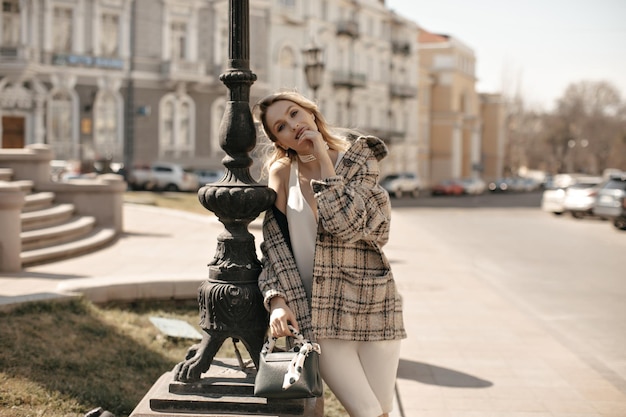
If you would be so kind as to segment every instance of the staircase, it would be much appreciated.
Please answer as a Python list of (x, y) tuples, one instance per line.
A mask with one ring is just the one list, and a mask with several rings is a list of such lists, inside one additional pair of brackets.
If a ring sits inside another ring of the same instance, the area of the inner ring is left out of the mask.
[(11, 169), (0, 168), (0, 181), (8, 181), (17, 186), (26, 194), (25, 203), (20, 216), (21, 220), (21, 237), (22, 250), (20, 255), (22, 267), (26, 267), (65, 259), (97, 250), (115, 240), (116, 234), (113, 228), (99, 226), (94, 217), (81, 215), (77, 213), (73, 204), (56, 204), (54, 192), (38, 192), (33, 189), (33, 182), (28, 180), (13, 180), (13, 173)]

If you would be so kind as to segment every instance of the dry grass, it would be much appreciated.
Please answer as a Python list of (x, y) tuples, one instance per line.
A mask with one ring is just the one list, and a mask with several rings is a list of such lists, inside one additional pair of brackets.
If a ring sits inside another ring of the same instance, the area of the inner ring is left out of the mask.
[[(112, 304), (97, 306), (83, 300), (74, 300), (69, 302), (29, 304), (11, 312), (0, 314), (0, 417), (80, 417), (93, 408), (102, 407), (121, 417), (128, 416), (156, 380), (183, 359), (188, 349), (195, 341), (185, 339), (174, 339), (163, 336), (148, 319), (152, 316), (181, 319), (198, 328), (198, 309), (196, 301), (148, 301), (132, 304)], [(345, 411), (327, 389), (325, 396), (327, 417), (346, 416)], [(234, 357), (232, 343), (225, 342), (217, 357)], [(242, 355), (247, 356), (246, 348), (240, 347)]]
[(127, 191), (124, 196), (124, 201), (130, 203), (143, 204), (166, 208), (175, 209), (200, 214), (213, 215), (213, 213), (202, 206), (199, 201), (196, 193), (178, 192), (161, 192), (139, 191)]
[(193, 302), (174, 304), (155, 303), (151, 308), (132, 306), (97, 307), (85, 301), (77, 300), (65, 303), (46, 303), (28, 304), (17, 310), (0, 316), (0, 416), (22, 417), (33, 416), (67, 417), (80, 416), (99, 405), (120, 417), (129, 415), (142, 397), (161, 374), (169, 370), (184, 357), (191, 341), (165, 338), (149, 321), (151, 314), (197, 322), (197, 305)]

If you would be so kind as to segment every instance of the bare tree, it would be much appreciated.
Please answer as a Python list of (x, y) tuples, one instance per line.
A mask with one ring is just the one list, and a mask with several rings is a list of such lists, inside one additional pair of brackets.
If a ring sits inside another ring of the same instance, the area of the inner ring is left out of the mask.
[(555, 115), (558, 121), (549, 140), (555, 144), (557, 152), (562, 158), (562, 167), (571, 172), (584, 172), (598, 174), (609, 167), (609, 159), (612, 153), (624, 138), (624, 105), (621, 100), (619, 91), (611, 84), (605, 81), (582, 81), (568, 86), (564, 94), (558, 101)]

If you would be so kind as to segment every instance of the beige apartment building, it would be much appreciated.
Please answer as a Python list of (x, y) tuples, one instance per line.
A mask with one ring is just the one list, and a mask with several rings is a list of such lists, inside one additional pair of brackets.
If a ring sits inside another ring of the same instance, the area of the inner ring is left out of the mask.
[(498, 94), (479, 94), (476, 90), (476, 79), (475, 70), (476, 58), (473, 50), (459, 40), (449, 35), (435, 34), (420, 28), (418, 37), (419, 49), (420, 80), (419, 87), (421, 94), (419, 104), (418, 117), (420, 124), (420, 146), (428, 156), (426, 163), (420, 164), (422, 170), (421, 175), (431, 185), (444, 180), (477, 177), (489, 180), (501, 176), (505, 144), (504, 125), (504, 106)]

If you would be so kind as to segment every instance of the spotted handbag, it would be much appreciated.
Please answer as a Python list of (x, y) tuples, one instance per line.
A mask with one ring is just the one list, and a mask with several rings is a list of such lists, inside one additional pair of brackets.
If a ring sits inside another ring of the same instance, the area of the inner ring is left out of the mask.
[(323, 385), (319, 369), (319, 356), (321, 352), (320, 346), (307, 340), (291, 326), (290, 329), (295, 336), (295, 345), (293, 349), (284, 352), (274, 351), (277, 338), (271, 337), (265, 343), (260, 354), (259, 367), (255, 378), (254, 389), (254, 396), (276, 399), (290, 399), (320, 397), (323, 393)]

